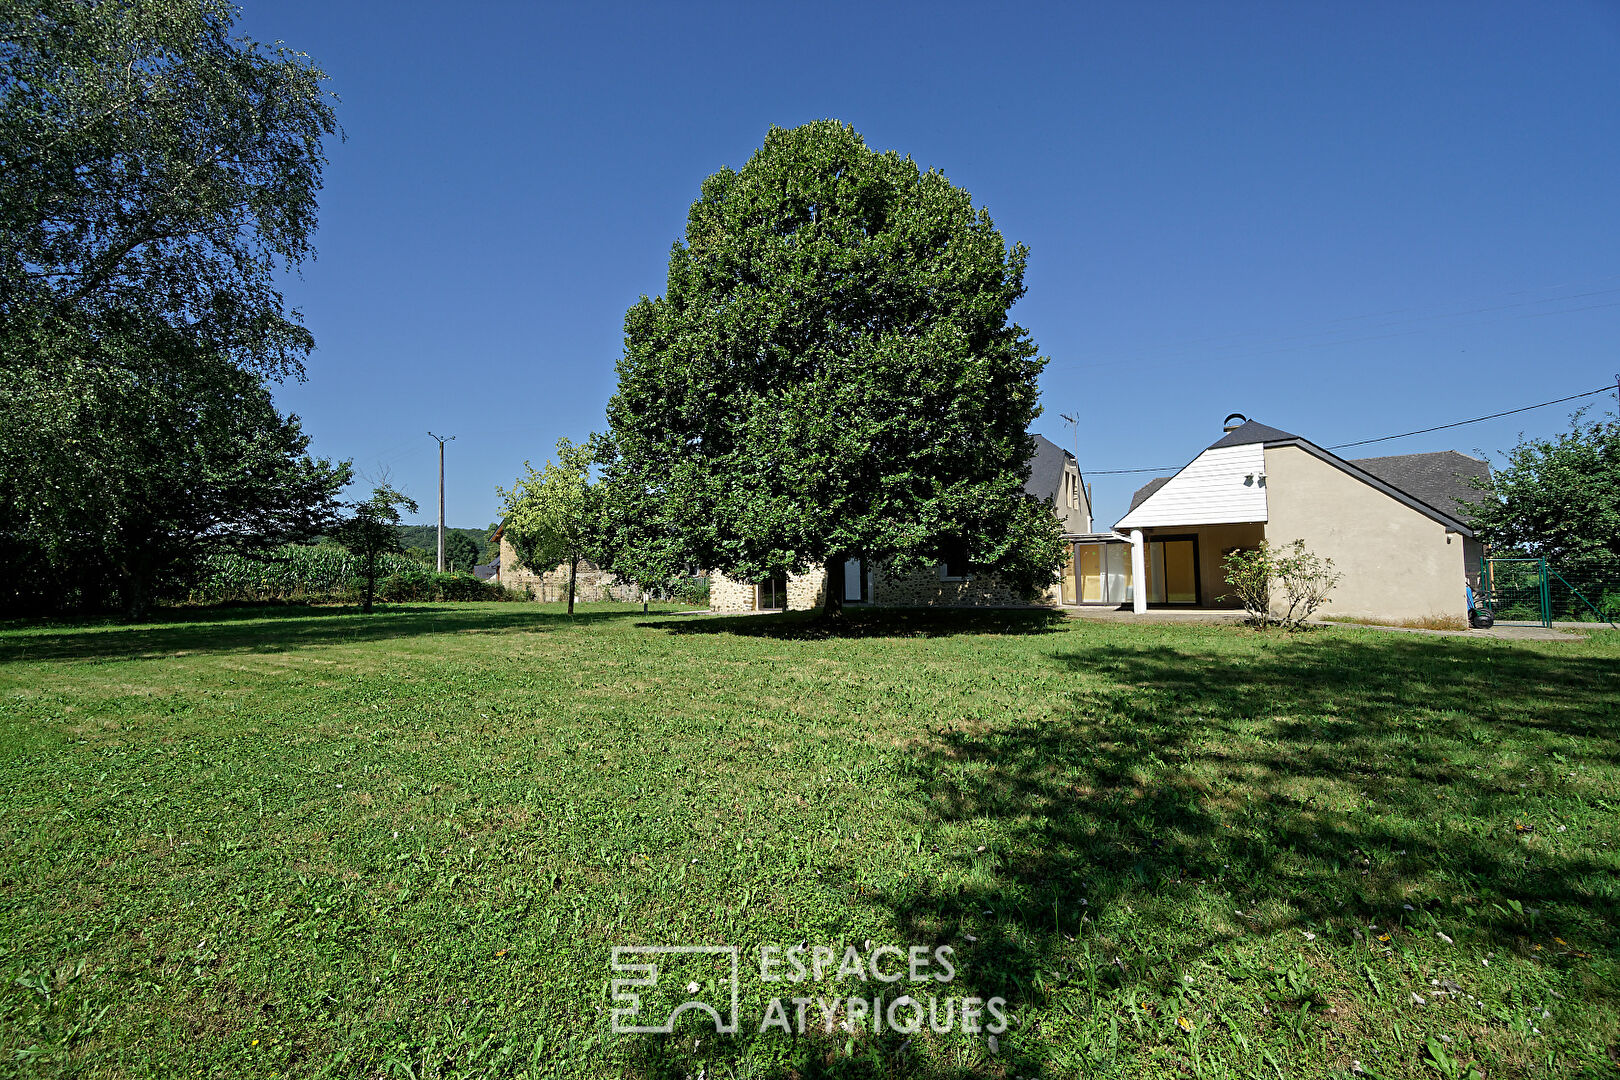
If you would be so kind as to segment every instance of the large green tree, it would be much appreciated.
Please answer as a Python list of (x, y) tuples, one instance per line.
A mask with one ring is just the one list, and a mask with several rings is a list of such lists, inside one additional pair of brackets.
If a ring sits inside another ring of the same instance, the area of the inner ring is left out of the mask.
[(138, 614), (162, 588), (175, 586), (200, 551), (306, 539), (331, 521), (333, 492), (347, 477), (347, 467), (309, 458), (297, 421), (274, 410), (262, 379), (298, 376), (313, 341), (276, 287), (276, 274), (309, 257), (326, 137), (336, 130), (322, 72), (300, 54), (231, 36), (235, 8), (218, 0), (0, 0), (0, 565), (11, 586), (0, 603), (51, 607), (113, 599)]
[[(0, 380), (0, 598), (0, 609), (28, 611), (115, 604), (132, 616), (144, 615), (154, 601), (184, 588), (209, 553), (247, 553), (310, 540), (334, 523), (338, 495), (351, 476), (348, 464), (311, 458), (299, 420), (277, 412), (262, 378), (218, 356), (192, 356), (193, 342), (166, 329), (135, 340), (117, 339), (137, 355), (110, 363), (84, 363), (68, 341), (62, 364), (10, 372)], [(107, 357), (114, 341), (104, 335), (94, 355)]]
[(1025, 247), (1007, 245), (987, 213), (937, 171), (922, 172), (908, 157), (871, 151), (854, 129), (830, 120), (768, 132), (764, 145), (740, 170), (724, 169), (708, 178), (671, 253), (666, 293), (631, 307), (602, 461), (606, 532), (614, 565), (700, 566), (749, 580), (826, 565), (828, 611), (841, 609), (844, 560), (855, 555), (905, 572), (960, 558), (1030, 591), (1051, 582), (1063, 556), (1056, 517), (1022, 490), (1033, 445), (1027, 429), (1038, 413), (1036, 380), (1046, 361), (1008, 312), (1024, 291)]
[(1489, 494), (1472, 508), (1472, 524), (1499, 554), (1520, 551), (1547, 558), (1561, 573), (1579, 582), (1620, 578), (1620, 421), (1611, 418), (1588, 421), (1579, 412), (1571, 419), (1570, 430), (1550, 438), (1524, 439), (1506, 454), (1506, 463), (1478, 485)]
[(249, 369), (282, 376), (298, 373), (313, 341), (276, 287), (275, 271), (310, 257), (324, 157), (322, 141), (337, 130), (322, 71), (300, 53), (231, 36), (236, 9), (222, 0), (0, 0), (0, 276), (0, 313), (20, 331), (52, 332), (55, 320), (79, 315), (81, 326), (136, 318), (164, 323)]

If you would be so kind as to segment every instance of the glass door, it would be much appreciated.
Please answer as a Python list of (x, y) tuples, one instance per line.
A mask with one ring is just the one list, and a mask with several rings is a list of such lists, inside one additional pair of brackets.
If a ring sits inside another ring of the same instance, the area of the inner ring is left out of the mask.
[[(1129, 546), (1123, 543), (1109, 542), (1105, 543), (1083, 543), (1074, 545), (1076, 557), (1071, 564), (1075, 569), (1075, 589), (1081, 604), (1122, 604), (1132, 600), (1132, 589)], [(1070, 589), (1066, 576), (1065, 589)]]
[(1149, 541), (1148, 554), (1149, 603), (1196, 605), (1198, 600), (1197, 545), (1193, 537), (1178, 537)]

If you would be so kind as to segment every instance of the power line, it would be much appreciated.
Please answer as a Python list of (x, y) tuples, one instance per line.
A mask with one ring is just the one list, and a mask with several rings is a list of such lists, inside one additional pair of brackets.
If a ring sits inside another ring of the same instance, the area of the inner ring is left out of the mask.
[(1485, 421), (1544, 407), (1613, 391), (1614, 387), (1607, 386), (1557, 399), (1476, 418), (1458, 421), (1453, 423), (1392, 435), (1335, 445), (1328, 448), (1334, 450), (1403, 438), (1408, 436), (1433, 432)]
[[(1394, 440), (1420, 434), (1429, 433), (1486, 421), (1600, 394), (1617, 392), (1620, 388), (1616, 386), (1605, 386), (1596, 389), (1552, 400), (1479, 417), (1412, 431), (1330, 446), (1328, 449), (1335, 450)], [(1116, 475), (1171, 471), (1178, 471), (1182, 466), (1153, 467), (1113, 470), (1088, 470), (1091, 475)]]

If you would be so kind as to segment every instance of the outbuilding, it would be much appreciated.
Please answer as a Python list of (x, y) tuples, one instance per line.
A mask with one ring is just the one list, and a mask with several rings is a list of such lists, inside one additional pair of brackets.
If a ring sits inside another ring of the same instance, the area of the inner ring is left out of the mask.
[(1302, 540), (1312, 553), (1332, 559), (1343, 578), (1332, 594), (1331, 614), (1388, 621), (1466, 618), (1464, 584), (1478, 560), (1474, 532), (1461, 517), (1471, 492), (1467, 477), (1488, 474), (1486, 463), (1453, 452), (1350, 461), (1304, 438), (1234, 414), (1217, 440), (1173, 476), (1155, 480), (1137, 493), (1131, 508), (1109, 535), (1076, 538), (1076, 556), (1063, 591), (1081, 603), (1129, 604), (1140, 613), (1151, 605), (1219, 607), (1237, 605), (1227, 593), (1223, 559), (1231, 551)]

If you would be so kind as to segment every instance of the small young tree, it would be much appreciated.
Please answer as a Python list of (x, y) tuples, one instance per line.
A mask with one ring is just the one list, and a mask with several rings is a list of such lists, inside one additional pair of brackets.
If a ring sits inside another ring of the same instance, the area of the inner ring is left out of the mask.
[(1262, 628), (1275, 623), (1292, 632), (1301, 629), (1307, 620), (1324, 604), (1330, 602), (1329, 594), (1342, 578), (1330, 558), (1320, 557), (1308, 551), (1302, 538), (1274, 548), (1264, 539), (1258, 549), (1238, 549), (1226, 554), (1224, 561), (1227, 580), (1235, 597), (1242, 603), (1252, 625)]
[(550, 460), (538, 471), (525, 461), (525, 472), (510, 491), (496, 488), (502, 499), (507, 531), (519, 564), (541, 575), (566, 562), (569, 568), (567, 605), (570, 616), (574, 612), (578, 560), (585, 557), (590, 544), (595, 491), (589, 475), (594, 450), (591, 444), (577, 445), (564, 437), (556, 443), (556, 462)]
[(1271, 616), (1271, 601), (1273, 582), (1273, 559), (1267, 542), (1263, 541), (1258, 549), (1237, 548), (1227, 553), (1223, 558), (1227, 581), (1232, 591), (1227, 595), (1235, 597), (1242, 605), (1250, 623), (1258, 627), (1268, 626)]
[(418, 503), (385, 483), (375, 488), (370, 499), (352, 504), (352, 515), (344, 519), (334, 532), (334, 538), (359, 560), (364, 587), (363, 613), (372, 613), (380, 555), (401, 551), (398, 529), (402, 508), (414, 514), (418, 511)]

